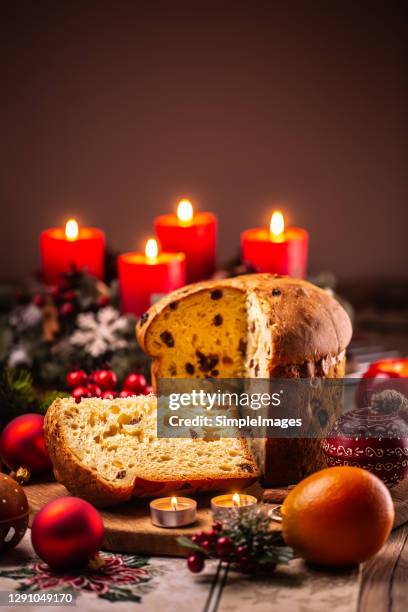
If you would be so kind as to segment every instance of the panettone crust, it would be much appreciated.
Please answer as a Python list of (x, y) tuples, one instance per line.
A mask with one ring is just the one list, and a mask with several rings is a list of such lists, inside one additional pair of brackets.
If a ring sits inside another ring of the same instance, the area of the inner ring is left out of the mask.
[[(137, 338), (142, 349), (148, 352), (147, 341), (151, 327), (159, 315), (171, 306), (194, 294), (220, 291), (227, 287), (239, 290), (250, 296), (255, 296), (265, 320), (265, 324), (270, 338), (266, 340), (271, 346), (271, 356), (269, 362), (269, 376), (276, 376), (275, 369), (288, 365), (312, 364), (313, 370), (321, 360), (327, 360), (327, 365), (321, 364), (327, 371), (330, 366), (330, 359), (343, 353), (351, 338), (352, 331), (351, 322), (347, 313), (338, 301), (328, 292), (306, 281), (269, 274), (250, 274), (228, 279), (206, 281), (186, 286), (168, 295), (152, 306), (139, 320), (137, 326)], [(159, 368), (156, 363), (154, 369)]]

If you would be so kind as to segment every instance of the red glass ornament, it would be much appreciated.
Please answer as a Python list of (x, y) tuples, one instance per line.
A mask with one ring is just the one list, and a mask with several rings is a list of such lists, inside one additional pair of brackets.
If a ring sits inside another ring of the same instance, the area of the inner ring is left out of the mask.
[(323, 442), (323, 449), (328, 466), (353, 466), (362, 468), (374, 473), (389, 487), (394, 485), (408, 475), (408, 426), (398, 414), (379, 412), (370, 408), (357, 408), (342, 415)]
[(10, 469), (15, 470), (21, 467), (28, 469), (31, 473), (39, 473), (51, 469), (52, 465), (45, 444), (43, 427), (44, 419), (42, 415), (31, 413), (27, 413), (12, 420), (4, 429), (0, 437), (0, 453), (4, 462)]
[(145, 395), (149, 395), (149, 394), (153, 393), (153, 389), (152, 386), (148, 385), (147, 385), (144, 390), (143, 393)]
[(74, 370), (67, 373), (66, 380), (67, 384), (71, 389), (80, 386), (85, 386), (88, 381), (88, 376), (84, 370)]
[(95, 556), (102, 542), (104, 531), (103, 521), (99, 513), (90, 503), (75, 497), (61, 497), (49, 503), (37, 513), (33, 521), (31, 536), (34, 549), (41, 559), (50, 565), (52, 569), (60, 571), (65, 569), (76, 569), (84, 566)]
[(101, 388), (97, 385), (94, 383), (88, 383), (87, 385), (87, 389), (88, 389), (92, 397), (100, 397), (102, 393)]
[(93, 373), (92, 378), (93, 382), (97, 384), (102, 390), (114, 390), (117, 386), (117, 377), (115, 373), (111, 370), (99, 370)]
[(202, 556), (196, 553), (194, 553), (188, 556), (187, 563), (188, 569), (193, 573), (199, 573), (203, 570), (204, 566), (204, 560)]
[(128, 375), (125, 379), (123, 385), (123, 389), (129, 390), (135, 393), (141, 393), (146, 389), (147, 383), (145, 376), (142, 374), (135, 373), (133, 372)]
[(71, 396), (75, 398), (76, 403), (80, 403), (81, 399), (84, 398), (88, 398), (92, 397), (91, 393), (88, 388), (88, 387), (83, 386), (79, 386), (75, 388), (71, 391)]

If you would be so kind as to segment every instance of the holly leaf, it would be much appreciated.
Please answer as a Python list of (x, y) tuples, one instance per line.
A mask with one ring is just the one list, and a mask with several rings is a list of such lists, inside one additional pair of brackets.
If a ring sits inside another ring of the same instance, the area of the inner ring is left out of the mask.
[(203, 548), (196, 544), (192, 542), (190, 538), (186, 536), (181, 536), (177, 538), (177, 542), (180, 546), (188, 548), (204, 554), (206, 554)]

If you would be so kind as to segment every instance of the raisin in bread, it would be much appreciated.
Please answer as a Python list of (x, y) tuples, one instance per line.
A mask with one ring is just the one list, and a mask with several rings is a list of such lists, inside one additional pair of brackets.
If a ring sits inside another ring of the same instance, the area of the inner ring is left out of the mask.
[(241, 490), (254, 482), (259, 476), (259, 471), (246, 442), (238, 438), (218, 439), (158, 439), (156, 434), (157, 428), (157, 402), (154, 395), (111, 400), (93, 399), (83, 399), (79, 405), (71, 398), (56, 400), (47, 411), (45, 422), (45, 437), (57, 480), (63, 483), (72, 494), (77, 495), (100, 507), (108, 506), (129, 500), (133, 494), (140, 497), (172, 494), (180, 490), (186, 493), (216, 489)]
[[(152, 377), (154, 387), (158, 378), (199, 378), (203, 377), (226, 378), (257, 378), (272, 379), (319, 377), (336, 378), (343, 377), (345, 372), (345, 350), (351, 338), (352, 330), (350, 319), (343, 307), (331, 294), (308, 282), (270, 274), (251, 274), (230, 279), (202, 282), (187, 286), (168, 295), (152, 306), (140, 319), (137, 325), (137, 338), (144, 351), (152, 357)], [(324, 465), (324, 459), (319, 440), (286, 440), (269, 439), (255, 445), (266, 485), (279, 486), (295, 482)], [(335, 418), (338, 405), (326, 408), (329, 422)], [(306, 400), (305, 409), (313, 420), (318, 417), (308, 405)]]

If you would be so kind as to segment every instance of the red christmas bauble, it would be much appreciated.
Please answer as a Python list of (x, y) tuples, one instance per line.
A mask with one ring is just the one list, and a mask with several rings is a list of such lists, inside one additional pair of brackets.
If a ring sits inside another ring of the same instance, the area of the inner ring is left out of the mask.
[(137, 394), (139, 393), (143, 393), (147, 385), (146, 377), (142, 374), (134, 373), (130, 373), (125, 379), (123, 385), (123, 389), (132, 391)]
[(31, 534), (32, 542), (35, 551), (42, 560), (49, 564), (51, 568), (58, 571), (83, 567), (95, 556), (102, 542), (104, 531), (103, 521), (99, 513), (90, 503), (75, 497), (61, 497), (49, 503), (37, 513), (33, 521)]
[(359, 467), (372, 472), (382, 480), (388, 486), (393, 486), (408, 475), (408, 428), (405, 422), (396, 414), (392, 413), (388, 414), (376, 411), (371, 408), (357, 408), (342, 415), (323, 442), (323, 449), (328, 466), (350, 466)]
[(31, 473), (38, 473), (51, 469), (52, 465), (45, 444), (43, 426), (45, 418), (41, 415), (32, 413), (28, 413), (11, 420), (4, 429), (0, 437), (0, 454), (5, 464), (12, 470), (16, 470), (21, 467), (27, 468)]
[(103, 390), (114, 390), (117, 386), (117, 377), (115, 373), (111, 370), (99, 370), (93, 373), (92, 378), (93, 382), (99, 386)]
[(73, 370), (67, 373), (66, 380), (66, 384), (72, 389), (79, 386), (85, 386), (88, 381), (88, 376), (84, 370)]

